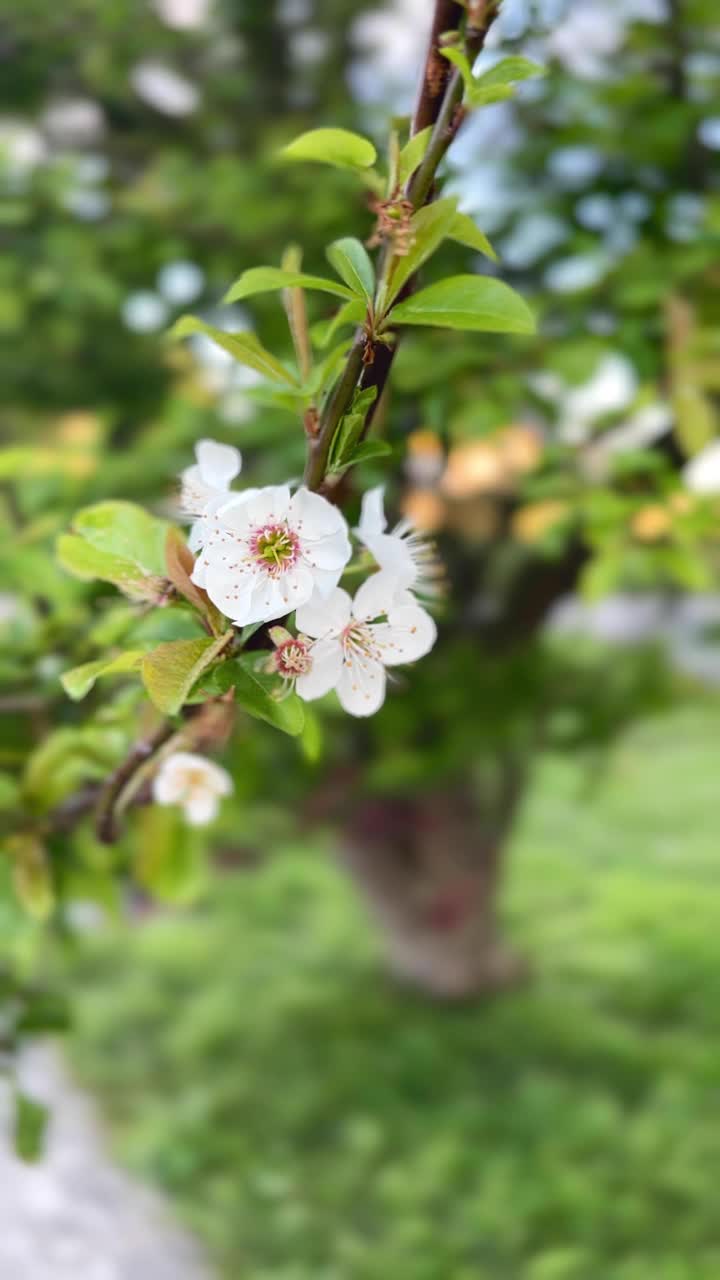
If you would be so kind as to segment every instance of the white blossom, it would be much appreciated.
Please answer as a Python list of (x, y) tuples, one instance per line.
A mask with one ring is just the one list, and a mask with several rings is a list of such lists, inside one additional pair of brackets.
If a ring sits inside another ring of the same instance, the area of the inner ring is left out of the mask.
[[(408, 590), (400, 588), (391, 574), (382, 571), (373, 575), (359, 588), (353, 602), (347, 592), (338, 587), (326, 600), (316, 597), (296, 610), (297, 628), (314, 641), (307, 652), (311, 661), (310, 669), (296, 677), (296, 692), (305, 700), (314, 700), (334, 689), (343, 708), (352, 716), (369, 716), (379, 709), (386, 697), (386, 667), (414, 661), (431, 650), (436, 638), (436, 624)], [(387, 621), (377, 621), (383, 615)]]
[(302, 487), (292, 495), (287, 484), (246, 491), (213, 508), (208, 524), (209, 534), (193, 570), (193, 581), (205, 589), (215, 606), (238, 626), (277, 619), (309, 601), (314, 592), (325, 598), (334, 590), (352, 553), (346, 523), (341, 513), (324, 498)]
[(208, 439), (198, 441), (195, 449), (196, 463), (182, 471), (180, 502), (183, 514), (197, 518), (191, 529), (188, 542), (191, 550), (197, 551), (209, 537), (213, 526), (211, 517), (216, 509), (227, 501), (231, 483), (241, 470), (242, 461), (240, 452), (233, 447)]
[(153, 781), (153, 798), (159, 805), (176, 805), (182, 808), (185, 818), (191, 825), (200, 826), (211, 822), (218, 813), (221, 797), (229, 795), (233, 789), (232, 779), (225, 769), (199, 755), (185, 752), (178, 752), (168, 756), (162, 763)]
[(684, 467), (683, 476), (687, 488), (692, 492), (703, 495), (712, 495), (720, 492), (720, 440), (712, 442), (693, 457)]
[(401, 520), (391, 532), (386, 532), (387, 526), (383, 503), (384, 489), (380, 486), (366, 492), (363, 497), (360, 522), (355, 533), (372, 554), (380, 568), (395, 578), (399, 587), (416, 590), (420, 595), (429, 596), (438, 594), (442, 569), (432, 541), (416, 531), (408, 519)]

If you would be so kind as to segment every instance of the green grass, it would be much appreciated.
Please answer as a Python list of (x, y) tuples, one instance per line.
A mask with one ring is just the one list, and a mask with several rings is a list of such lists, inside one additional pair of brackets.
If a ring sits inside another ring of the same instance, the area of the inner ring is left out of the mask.
[(712, 711), (683, 713), (644, 727), (626, 739), (593, 791), (577, 765), (544, 761), (514, 842), (505, 908), (509, 932), (534, 962), (534, 981), (512, 995), (473, 1007), (436, 1007), (396, 989), (381, 976), (374, 941), (351, 892), (324, 850), (287, 850), (260, 873), (226, 878), (213, 899), (189, 917), (157, 918), (133, 936), (92, 941), (86, 956), (75, 1051), (82, 1075), (104, 1100), (122, 1158), (166, 1188), (232, 1280), (713, 1280), (720, 1276), (720, 1230), (716, 1189), (720, 1157), (720, 890), (717, 871), (720, 822), (720, 717)]

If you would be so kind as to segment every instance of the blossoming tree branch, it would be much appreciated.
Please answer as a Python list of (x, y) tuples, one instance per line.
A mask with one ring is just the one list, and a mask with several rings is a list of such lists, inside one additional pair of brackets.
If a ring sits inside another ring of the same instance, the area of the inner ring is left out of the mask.
[[(424, 264), (450, 239), (494, 259), (493, 249), (480, 229), (438, 188), (438, 170), (468, 112), (512, 95), (514, 84), (539, 70), (520, 56), (505, 58), (477, 77), (472, 68), (498, 10), (498, 0), (469, 0), (463, 5), (437, 0), (417, 110), (406, 137), (392, 130), (382, 164), (370, 139), (342, 129), (320, 128), (299, 136), (283, 150), (286, 163), (332, 165), (351, 171), (366, 189), (376, 221), (365, 244), (346, 236), (327, 246), (328, 276), (305, 273), (297, 249), (288, 250), (282, 265), (247, 268), (226, 294), (228, 304), (273, 291), (285, 309), (295, 361), (292, 365), (263, 347), (253, 332), (226, 333), (188, 315), (174, 325), (175, 338), (202, 333), (263, 378), (266, 403), (292, 408), (306, 437), (306, 464), (302, 480), (281, 477), (265, 487), (241, 487), (242, 456), (234, 447), (205, 439), (196, 443), (196, 459), (181, 476), (180, 513), (192, 523), (186, 541), (178, 528), (123, 500), (102, 502), (79, 512), (58, 546), (63, 568), (81, 578), (109, 582), (145, 610), (181, 601), (197, 620), (197, 638), (167, 641), (149, 652), (117, 651), (65, 673), (63, 682), (69, 697), (80, 700), (100, 678), (138, 673), (162, 721), (153, 736), (139, 743), (108, 779), (70, 798), (50, 819), (67, 824), (95, 808), (100, 837), (113, 840), (129, 805), (142, 801), (179, 805), (192, 825), (210, 821), (233, 782), (205, 753), (223, 745), (237, 708), (294, 736), (303, 731), (306, 704), (333, 694), (349, 716), (371, 716), (384, 704), (392, 668), (422, 659), (437, 641), (432, 611), (442, 571), (433, 547), (405, 521), (389, 528), (381, 485), (358, 494), (359, 464), (392, 454), (379, 432), (377, 411), (403, 330), (417, 326), (508, 334), (532, 333), (534, 319), (522, 298), (494, 275), (452, 275), (423, 288), (418, 278)], [(339, 304), (326, 324), (308, 327), (305, 293), (327, 294)], [(345, 513), (360, 495), (360, 518), (352, 529)]]

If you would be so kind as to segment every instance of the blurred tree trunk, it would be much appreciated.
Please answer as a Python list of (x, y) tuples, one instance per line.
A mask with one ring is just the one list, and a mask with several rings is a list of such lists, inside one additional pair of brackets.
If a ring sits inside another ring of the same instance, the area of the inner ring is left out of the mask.
[(439, 998), (459, 998), (489, 992), (510, 984), (524, 974), (525, 966), (504, 943), (497, 915), (497, 903), (508, 836), (524, 789), (525, 770), (516, 760), (503, 760), (488, 786), (467, 778), (420, 794), (369, 797), (345, 824), (342, 857), (381, 930), (391, 971), (400, 978)]

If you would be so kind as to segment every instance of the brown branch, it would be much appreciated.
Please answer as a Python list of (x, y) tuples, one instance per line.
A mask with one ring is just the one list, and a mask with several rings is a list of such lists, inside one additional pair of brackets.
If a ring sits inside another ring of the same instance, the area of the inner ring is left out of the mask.
[(464, 14), (463, 6), (453, 0), (437, 0), (428, 45), (411, 131), (413, 135), (434, 124), (437, 117), (440, 102), (450, 76), (451, 65), (439, 52), (441, 34), (451, 30), (456, 30), (460, 27)]
[(96, 817), (96, 837), (103, 843), (113, 843), (118, 837), (119, 829), (116, 811), (116, 803), (124, 789), (141, 767), (147, 763), (170, 739), (176, 731), (171, 723), (165, 722), (151, 736), (136, 743), (126, 758), (111, 775), (103, 787)]

